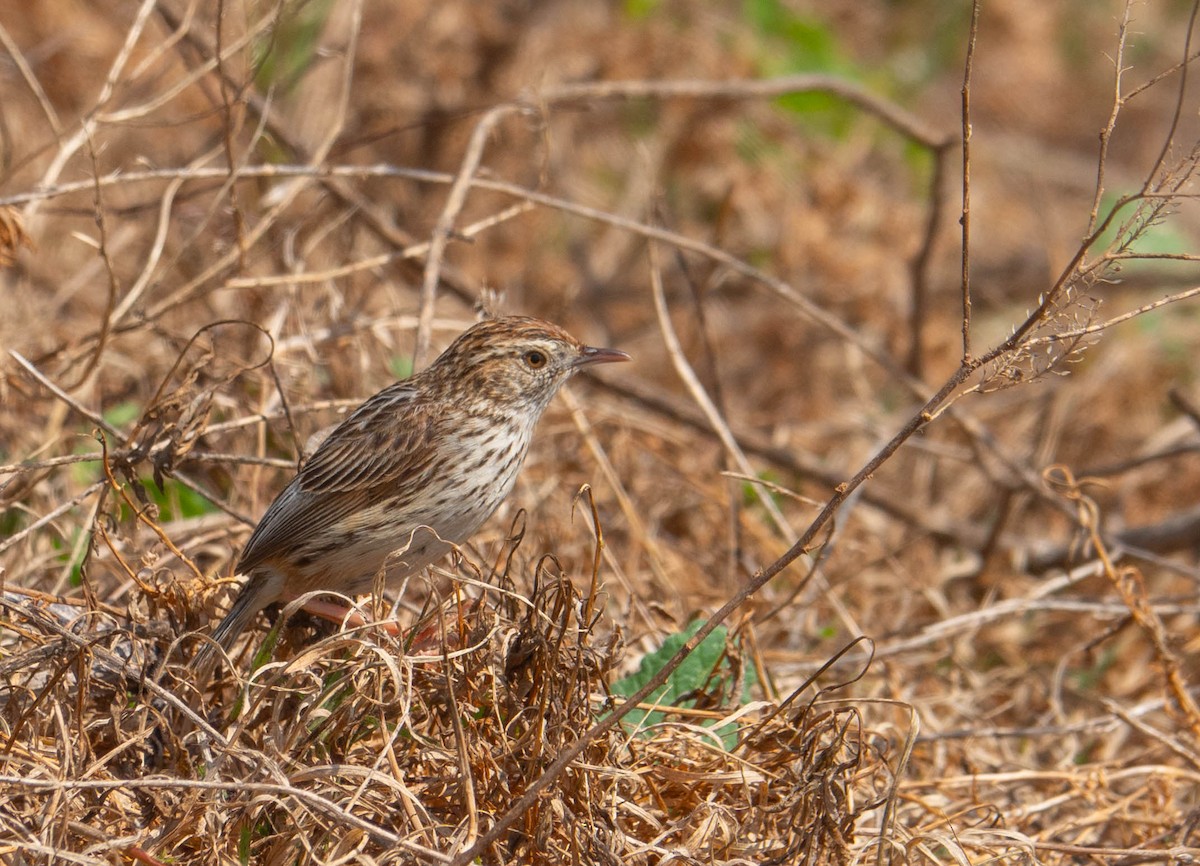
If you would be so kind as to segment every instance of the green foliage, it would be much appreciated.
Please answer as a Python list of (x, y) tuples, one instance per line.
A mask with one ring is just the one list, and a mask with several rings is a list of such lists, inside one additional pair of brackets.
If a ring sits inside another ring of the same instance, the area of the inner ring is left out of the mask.
[(623, 7), (624, 14), (629, 18), (633, 20), (642, 20), (649, 17), (658, 9), (661, 4), (661, 0), (624, 0)]
[[(140, 478), (140, 485), (157, 510), (157, 520), (162, 523), (212, 514), (219, 510), (215, 504), (202, 495), (173, 479), (166, 479), (161, 490), (151, 478)], [(133, 520), (134, 514), (127, 504), (122, 503), (120, 517), (122, 521)]]
[[(277, 618), (262, 643), (252, 655), (250, 669), (253, 674), (272, 660), (274, 651), (282, 634), (283, 618)], [(237, 720), (245, 708), (245, 692), (240, 690), (230, 710), (229, 715), (230, 720)]]
[(123, 428), (140, 417), (142, 411), (140, 405), (133, 401), (125, 401), (115, 405), (104, 411), (102, 416), (106, 423), (118, 429)]
[[(728, 630), (719, 625), (682, 663), (670, 676), (664, 686), (650, 696), (646, 702), (664, 706), (688, 708), (697, 706), (696, 696), (713, 693), (738, 695), (740, 705), (750, 700), (750, 690), (757, 681), (752, 669), (747, 667), (741, 684), (733, 683), (734, 669), (726, 653)], [(644, 656), (636, 672), (614, 683), (610, 690), (617, 695), (628, 698), (645, 685), (703, 624), (704, 620), (694, 620), (685, 631), (667, 637), (660, 649)], [(662, 722), (667, 715), (664, 711), (635, 709), (622, 719), (627, 728), (647, 733), (644, 729)], [(725, 725), (715, 731), (728, 750), (736, 746), (737, 730), (735, 725)], [(711, 720), (700, 723), (706, 727), (713, 727), (717, 722)]]
[[(781, 0), (745, 0), (743, 6), (744, 16), (764, 39), (765, 50), (758, 59), (759, 74), (765, 77), (802, 73), (825, 73), (851, 80), (862, 80), (866, 75), (843, 50), (831, 26), (818, 18), (798, 14), (785, 7)], [(826, 93), (797, 93), (779, 97), (776, 104), (805, 121), (805, 126), (838, 138), (844, 137), (858, 112), (834, 96)]]
[[(89, 485), (102, 478), (102, 469), (99, 465), (99, 452), (97, 448), (97, 442), (93, 430), (79, 437), (72, 449), (74, 455), (97, 455), (97, 462), (83, 462), (72, 464), (69, 470), (74, 483), (83, 486)], [(119, 430), (123, 429), (141, 417), (142, 411), (141, 405), (134, 401), (123, 401), (103, 410), (102, 417), (107, 424)]]
[(283, 621), (280, 617), (273, 624), (262, 644), (258, 647), (251, 659), (251, 672), (255, 672), (271, 661), (282, 632)]
[(905, 139), (902, 146), (902, 157), (911, 174), (912, 190), (914, 195), (927, 196), (935, 164), (933, 152), (923, 144), (909, 139)]
[(278, 23), (254, 43), (255, 86), (264, 93), (274, 88), (286, 93), (296, 86), (313, 63), (319, 38), (332, 6), (332, 0), (296, 0), (284, 5)]
[(6, 538), (17, 533), (24, 523), (24, 513), (20, 508), (12, 507), (0, 512), (0, 538)]
[(780, 478), (777, 472), (765, 468), (757, 473), (757, 478), (769, 484), (758, 484), (748, 481), (743, 481), (741, 487), (743, 507), (765, 509), (763, 498), (770, 498), (777, 507), (782, 507), (782, 501), (780, 495), (770, 485), (780, 485)]
[(388, 368), (391, 375), (399, 380), (408, 378), (413, 374), (414, 370), (413, 358), (410, 356), (392, 356), (388, 362)]
[(847, 71), (848, 64), (843, 57), (833, 32), (826, 23), (814, 18), (802, 17), (784, 6), (779, 0), (746, 0), (743, 6), (746, 19), (762, 34), (778, 39), (787, 49), (786, 60), (792, 71), (821, 71), (826, 72)]
[[(215, 513), (219, 510), (208, 498), (173, 479), (165, 479), (162, 488), (150, 477), (141, 477), (138, 482), (143, 494), (157, 507), (157, 519), (161, 522), (197, 517)], [(102, 416), (106, 423), (118, 429), (126, 427), (141, 417), (142, 407), (134, 401), (124, 401), (106, 409)], [(80, 485), (88, 485), (103, 477), (101, 467), (91, 461), (73, 464), (70, 470), (73, 480)], [(98, 454), (95, 449), (96, 442), (92, 436), (87, 436), (74, 447), (73, 453), (80, 454)], [(120, 521), (132, 520), (134, 515), (129, 506), (122, 502), (120, 509)]]
[(245, 866), (250, 863), (252, 835), (252, 828), (248, 825), (243, 825), (239, 834), (238, 847), (238, 856), (239, 862)]
[(240, 863), (246, 866), (252, 862), (252, 845), (255, 839), (263, 839), (268, 837), (276, 831), (270, 820), (265, 817), (260, 819), (257, 823), (252, 825), (248, 823), (243, 824), (240, 830), (238, 838), (238, 858)]
[(167, 480), (161, 492), (155, 487), (151, 487), (151, 497), (159, 507), (159, 518), (163, 521), (196, 517), (216, 513), (219, 509), (204, 496), (174, 480)]

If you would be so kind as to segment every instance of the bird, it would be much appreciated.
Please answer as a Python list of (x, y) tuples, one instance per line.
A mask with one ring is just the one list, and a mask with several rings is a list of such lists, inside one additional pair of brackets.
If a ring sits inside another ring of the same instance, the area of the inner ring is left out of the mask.
[[(586, 346), (552, 323), (531, 317), (507, 316), (482, 320), (462, 333), (426, 369), (385, 388), (363, 402), (332, 430), (268, 507), (242, 550), (234, 572), (248, 578), (195, 661), (202, 666), (216, 644), (227, 651), (262, 609), (318, 590), (353, 597), (370, 591), (381, 568), (391, 585), (421, 570), (470, 538), (512, 491), (540, 417), (564, 383), (585, 366), (630, 360), (629, 354), (615, 349)], [(340, 622), (346, 609), (317, 598), (304, 608)]]

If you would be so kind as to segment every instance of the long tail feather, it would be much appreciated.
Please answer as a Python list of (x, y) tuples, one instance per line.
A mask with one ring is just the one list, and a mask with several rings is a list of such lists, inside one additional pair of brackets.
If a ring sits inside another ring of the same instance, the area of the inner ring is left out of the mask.
[(218, 657), (217, 646), (228, 652), (238, 637), (253, 620), (256, 615), (271, 601), (270, 585), (270, 576), (261, 573), (253, 575), (239, 593), (229, 611), (213, 631), (211, 635), (212, 642), (206, 643), (197, 654), (193, 662), (194, 667), (201, 675), (206, 676), (210, 673)]

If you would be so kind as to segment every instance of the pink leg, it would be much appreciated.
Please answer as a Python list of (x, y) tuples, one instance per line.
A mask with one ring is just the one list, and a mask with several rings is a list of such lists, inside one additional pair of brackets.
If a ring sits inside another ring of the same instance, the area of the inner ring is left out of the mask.
[[(370, 623), (360, 614), (343, 605), (330, 601), (315, 599), (304, 604), (302, 609), (314, 615), (331, 621), (339, 625), (344, 624), (350, 627), (360, 627)], [(396, 622), (389, 619), (373, 623), (393, 635), (399, 635), (400, 631)]]

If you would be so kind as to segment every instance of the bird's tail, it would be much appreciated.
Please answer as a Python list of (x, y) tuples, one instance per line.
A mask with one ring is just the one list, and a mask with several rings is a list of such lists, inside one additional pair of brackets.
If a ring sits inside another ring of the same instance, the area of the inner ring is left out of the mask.
[(204, 677), (210, 674), (219, 656), (218, 646), (227, 653), (236, 640), (258, 613), (269, 601), (270, 590), (268, 586), (270, 578), (267, 574), (257, 573), (252, 575), (236, 597), (232, 606), (210, 635), (211, 640), (200, 649), (193, 661), (194, 668)]

